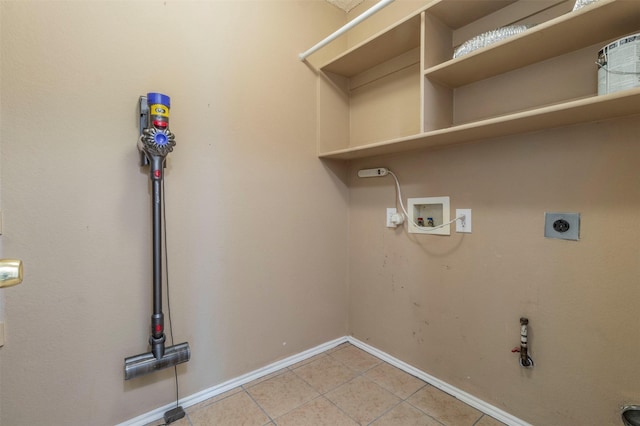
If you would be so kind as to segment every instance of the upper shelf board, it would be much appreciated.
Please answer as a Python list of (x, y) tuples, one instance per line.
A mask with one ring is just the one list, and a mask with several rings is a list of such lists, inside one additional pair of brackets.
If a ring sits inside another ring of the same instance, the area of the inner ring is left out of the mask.
[(615, 93), (588, 98), (497, 117), (382, 142), (318, 154), (320, 158), (346, 160), (403, 152), (437, 146), (455, 144), (524, 133), (600, 120), (604, 120), (640, 114), (640, 87)]
[(430, 14), (435, 16), (448, 27), (453, 30), (460, 28), (470, 23), (508, 6), (516, 2), (517, 0), (474, 0), (446, 0), (438, 2), (434, 2), (424, 9)]
[(393, 26), (384, 31), (373, 38), (366, 41), (343, 54), (329, 63), (321, 67), (322, 71), (335, 73), (347, 77), (351, 77), (413, 49), (420, 45), (421, 20), (419, 15), (410, 17), (399, 24)]
[(351, 77), (413, 49), (421, 45), (421, 13), (427, 9), (451, 28), (458, 28), (512, 3), (516, 0), (493, 0), (471, 1), (449, 0), (436, 0), (422, 8), (350, 49), (321, 67), (323, 71), (337, 74), (347, 77)]
[[(431, 80), (452, 88), (458, 87), (516, 69), (607, 40), (640, 30), (640, 0), (600, 0), (595, 3), (548, 21), (510, 38), (478, 50), (469, 54), (443, 63), (426, 70), (424, 75)], [(594, 56), (594, 62), (598, 59)]]

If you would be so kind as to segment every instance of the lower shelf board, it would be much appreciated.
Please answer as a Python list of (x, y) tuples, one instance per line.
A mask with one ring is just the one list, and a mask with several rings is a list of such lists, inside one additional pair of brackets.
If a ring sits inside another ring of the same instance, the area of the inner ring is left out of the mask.
[(318, 158), (342, 160), (349, 160), (379, 155), (392, 154), (438, 146), (469, 142), (505, 136), (521, 134), (571, 125), (611, 119), (640, 114), (640, 87), (610, 94), (591, 97), (473, 122), (385, 141), (327, 152), (319, 153)]

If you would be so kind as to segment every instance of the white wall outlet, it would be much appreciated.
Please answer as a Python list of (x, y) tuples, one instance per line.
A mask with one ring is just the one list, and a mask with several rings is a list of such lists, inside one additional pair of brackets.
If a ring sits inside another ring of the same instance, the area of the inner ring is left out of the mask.
[(437, 235), (450, 235), (450, 225), (440, 226), (450, 221), (450, 198), (448, 196), (443, 197), (412, 198), (408, 199), (408, 229), (409, 233), (413, 233)]
[(393, 215), (397, 213), (397, 209), (395, 208), (387, 208), (386, 211), (386, 227), (392, 228), (396, 228), (397, 224), (396, 226), (392, 221), (392, 219)]
[(471, 213), (471, 209), (456, 209), (456, 218), (463, 216), (465, 218), (456, 220), (456, 232), (461, 233), (471, 233), (471, 220), (472, 218)]

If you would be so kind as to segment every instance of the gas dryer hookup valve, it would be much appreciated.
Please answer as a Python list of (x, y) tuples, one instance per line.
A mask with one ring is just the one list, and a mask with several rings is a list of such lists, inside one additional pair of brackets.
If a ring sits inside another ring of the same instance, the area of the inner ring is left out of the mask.
[(522, 317), (520, 320), (520, 347), (513, 348), (511, 352), (520, 354), (519, 361), (521, 367), (528, 368), (534, 368), (534, 363), (528, 352), (528, 327), (529, 319)]

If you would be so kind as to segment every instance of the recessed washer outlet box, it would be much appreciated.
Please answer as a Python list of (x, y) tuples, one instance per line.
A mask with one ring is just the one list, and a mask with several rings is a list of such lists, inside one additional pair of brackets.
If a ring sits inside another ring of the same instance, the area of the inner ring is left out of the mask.
[(548, 238), (552, 238), (578, 241), (580, 233), (580, 213), (555, 213), (545, 212), (545, 225), (544, 236)]
[(437, 226), (441, 225), (450, 221), (450, 197), (428, 197), (426, 198), (412, 198), (408, 199), (408, 210), (409, 218), (408, 229), (409, 233), (413, 233), (437, 235), (450, 235), (450, 224), (437, 229)]

